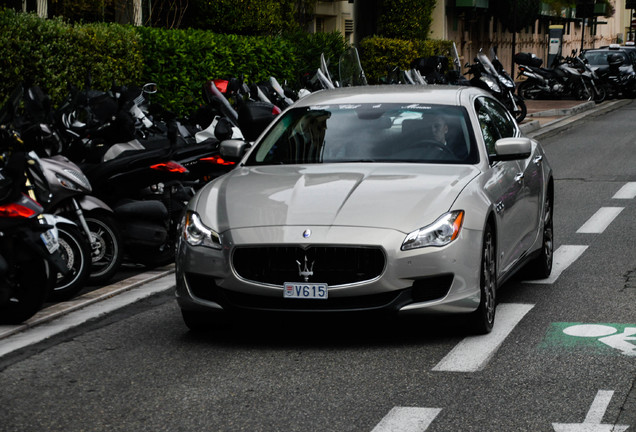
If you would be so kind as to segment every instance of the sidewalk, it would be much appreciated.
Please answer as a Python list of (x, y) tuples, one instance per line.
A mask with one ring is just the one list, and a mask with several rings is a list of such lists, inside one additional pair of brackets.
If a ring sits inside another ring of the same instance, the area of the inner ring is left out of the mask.
[[(528, 112), (526, 119), (521, 123), (520, 127), (525, 136), (532, 138), (537, 138), (549, 136), (572, 127), (572, 124), (585, 117), (592, 115), (599, 115), (619, 108), (632, 102), (631, 98), (618, 100), (605, 101), (599, 104), (572, 100), (552, 100), (526, 101)], [(147, 272), (85, 294), (66, 302), (60, 302), (39, 311), (35, 316), (18, 326), (0, 326), (0, 340), (33, 327), (38, 326), (75, 311), (125, 293), (163, 278), (171, 279), (174, 272), (174, 264)], [(160, 289), (164, 291), (174, 289), (174, 282), (169, 281)], [(159, 292), (154, 292), (148, 295), (154, 295)]]
[(597, 104), (591, 101), (563, 100), (526, 100), (527, 112), (526, 119), (520, 123), (520, 127), (523, 133), (532, 138), (545, 137), (566, 129), (573, 123), (586, 116), (602, 114), (619, 108), (632, 102), (632, 99), (621, 99), (617, 100), (610, 100)]

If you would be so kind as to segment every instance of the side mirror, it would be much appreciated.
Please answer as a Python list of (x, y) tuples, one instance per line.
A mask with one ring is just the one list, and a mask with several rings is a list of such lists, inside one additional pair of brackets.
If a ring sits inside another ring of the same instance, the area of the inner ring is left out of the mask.
[(240, 159), (244, 156), (247, 151), (251, 146), (248, 142), (241, 140), (233, 139), (229, 139), (221, 142), (220, 146), (220, 150), (221, 156), (227, 158), (236, 159)]
[(145, 93), (149, 94), (153, 94), (157, 92), (157, 84), (155, 83), (147, 83), (142, 87), (142, 91)]
[(531, 155), (532, 147), (531, 139), (524, 137), (516, 137), (514, 138), (503, 138), (496, 141), (495, 146), (495, 154), (490, 156), (491, 161), (501, 161), (522, 160), (527, 158)]

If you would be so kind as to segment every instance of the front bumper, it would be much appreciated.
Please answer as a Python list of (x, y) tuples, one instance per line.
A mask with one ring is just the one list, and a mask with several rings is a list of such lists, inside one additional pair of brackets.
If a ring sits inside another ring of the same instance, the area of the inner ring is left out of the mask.
[[(223, 245), (231, 245), (220, 250), (203, 247), (194, 247), (180, 240), (177, 254), (176, 277), (176, 296), (180, 307), (187, 310), (294, 312), (330, 312), (383, 311), (404, 314), (437, 313), (469, 313), (478, 307), (480, 298), (479, 283), (480, 254), (482, 237), (481, 232), (464, 228), (458, 239), (443, 248), (431, 247), (405, 251), (399, 249), (405, 237), (404, 233), (391, 230), (347, 227), (306, 227), (312, 230), (312, 241), (303, 243), (290, 240), (298, 237), (299, 227), (278, 227), (274, 228), (247, 228), (224, 234)], [(384, 267), (376, 278), (339, 285), (329, 286), (329, 297), (324, 300), (288, 299), (283, 297), (283, 285), (257, 282), (241, 278), (230, 263), (237, 245), (263, 246), (280, 245), (307, 248), (318, 246), (356, 246), (382, 249), (385, 257)]]

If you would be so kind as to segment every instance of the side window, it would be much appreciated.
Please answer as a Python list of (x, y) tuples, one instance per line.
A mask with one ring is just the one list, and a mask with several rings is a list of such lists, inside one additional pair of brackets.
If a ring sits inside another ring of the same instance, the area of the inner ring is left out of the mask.
[(495, 154), (495, 143), (498, 139), (512, 137), (516, 136), (517, 132), (517, 127), (515, 122), (505, 107), (499, 103), (489, 98), (479, 98), (476, 102), (476, 109), (485, 143), (489, 154)]
[(484, 99), (479, 98), (476, 102), (476, 110), (483, 138), (489, 155), (495, 154), (495, 143), (500, 137), (499, 132), (495, 126), (495, 122), (492, 120), (490, 111), (484, 104)]

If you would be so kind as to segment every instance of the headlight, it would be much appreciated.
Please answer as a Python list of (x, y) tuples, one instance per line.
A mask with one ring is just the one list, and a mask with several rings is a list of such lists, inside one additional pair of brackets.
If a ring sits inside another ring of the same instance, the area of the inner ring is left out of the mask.
[(201, 220), (199, 215), (195, 212), (188, 210), (185, 215), (183, 227), (183, 237), (187, 243), (193, 246), (200, 246), (198, 245), (209, 247), (216, 249), (221, 249), (221, 240), (218, 233), (204, 225)]
[(499, 86), (494, 80), (487, 76), (481, 76), (480, 79), (482, 81), (492, 90), (498, 93), (502, 91), (501, 90)]
[(408, 250), (431, 246), (444, 246), (450, 243), (458, 237), (462, 225), (464, 214), (464, 210), (459, 210), (447, 213), (443, 215), (432, 224), (415, 231), (409, 234), (404, 241), (400, 250)]

